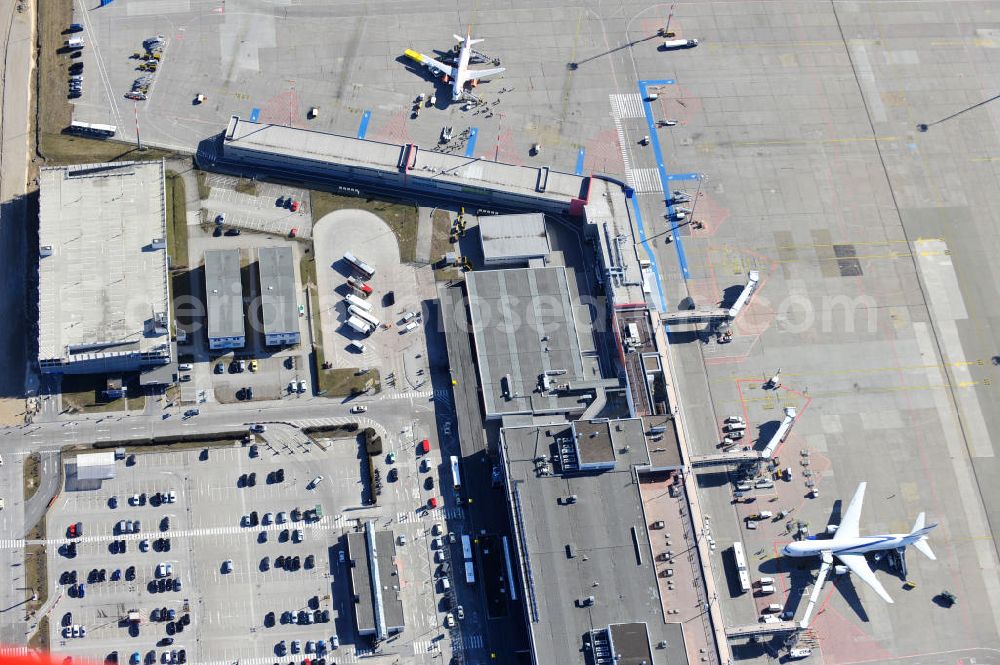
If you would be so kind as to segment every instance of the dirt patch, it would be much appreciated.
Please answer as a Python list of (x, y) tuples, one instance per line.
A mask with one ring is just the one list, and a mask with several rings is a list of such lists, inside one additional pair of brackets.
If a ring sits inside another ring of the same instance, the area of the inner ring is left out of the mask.
[(23, 399), (17, 398), (0, 398), (0, 426), (10, 426), (19, 425), (24, 423), (25, 407), (25, 403)]
[(257, 184), (255, 181), (243, 178), (240, 178), (234, 188), (236, 192), (256, 196), (258, 192)]
[(379, 371), (375, 369), (359, 375), (359, 368), (337, 368), (324, 370), (320, 364), (317, 369), (320, 394), (327, 397), (340, 397), (361, 394), (368, 390), (379, 392), (381, 388)]
[(207, 174), (203, 171), (197, 171), (196, 175), (198, 186), (199, 198), (203, 201), (209, 198), (211, 189), (207, 182)]
[(23, 475), (23, 490), (25, 501), (28, 501), (37, 491), (40, 486), (40, 471), (41, 461), (39, 453), (32, 453), (24, 460)]
[(186, 269), (188, 265), (188, 238), (186, 200), (186, 194), (184, 181), (176, 172), (167, 171), (165, 182), (166, 186), (167, 230), (168, 246), (172, 269)]
[(407, 203), (393, 203), (367, 198), (360, 198), (337, 195), (328, 192), (310, 191), (313, 219), (317, 221), (330, 212), (343, 209), (360, 209), (374, 213), (387, 224), (396, 236), (402, 262), (413, 262), (415, 258), (418, 217), (417, 205)]
[[(25, 606), (27, 612), (31, 615), (46, 603), (48, 595), (47, 562), (46, 545), (32, 544), (25, 547), (25, 585), (35, 593), (34, 600), (29, 601)], [(28, 532), (27, 540), (40, 540), (46, 538), (46, 518), (44, 514), (37, 524)]]
[(130, 377), (126, 380), (127, 394), (138, 396), (125, 399), (105, 400), (102, 393), (106, 386), (106, 382), (103, 377), (95, 375), (67, 375), (63, 378), (62, 389), (62, 399), (67, 412), (105, 412), (125, 410), (126, 406), (130, 410), (143, 409), (145, 402), (145, 397), (139, 384), (138, 376)]
[(167, 444), (134, 445), (124, 446), (126, 455), (133, 454), (141, 454), (161, 452), (177, 452), (182, 450), (201, 449), (211, 449), (237, 447), (242, 445), (242, 439), (229, 438), (224, 440), (214, 441), (192, 441)]
[(29, 648), (45, 652), (48, 652), (50, 647), (49, 636), (49, 619), (46, 615), (39, 622), (35, 633), (29, 639), (27, 645)]
[(303, 286), (307, 287), (316, 285), (316, 272), (315, 257), (312, 251), (310, 242), (310, 246), (305, 249), (299, 265), (300, 269), (300, 279)]
[(37, 3), (37, 30), (38, 52), (36, 96), (38, 106), (37, 121), (37, 130), (41, 135), (50, 134), (58, 134), (71, 123), (72, 107), (67, 97), (68, 72), (68, 68), (71, 58), (58, 52), (66, 39), (62, 32), (72, 21), (72, 0), (47, 0)]
[(433, 265), (437, 265), (446, 253), (452, 251), (458, 251), (457, 247), (449, 241), (451, 225), (451, 220), (447, 211), (438, 209), (433, 212), (432, 219), (432, 235), (430, 255), (430, 260)]

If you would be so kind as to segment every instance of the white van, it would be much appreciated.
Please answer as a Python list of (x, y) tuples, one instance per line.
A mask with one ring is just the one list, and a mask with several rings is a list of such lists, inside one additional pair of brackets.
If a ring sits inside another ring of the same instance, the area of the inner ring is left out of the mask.
[(775, 581), (773, 577), (763, 577), (758, 580), (758, 584), (762, 586), (765, 585), (773, 585)]
[(417, 313), (413, 311), (409, 311), (404, 314), (402, 318), (403, 323), (404, 322), (408, 322), (415, 318)]
[(771, 594), (775, 592), (775, 586), (772, 584), (762, 584), (760, 587), (760, 593), (763, 595)]
[(761, 616), (760, 621), (766, 624), (780, 623), (780, 619), (778, 617), (771, 615)]
[(766, 606), (761, 612), (768, 613), (779, 613), (783, 610), (783, 606), (781, 604), (773, 603)]
[(773, 481), (768, 478), (760, 478), (754, 484), (757, 489), (768, 489), (774, 487)]
[(189, 371), (193, 370), (193, 364), (189, 363), (183, 363), (178, 365), (178, 370), (183, 371)]
[(361, 343), (357, 341), (351, 341), (348, 346), (348, 348), (359, 353), (363, 353), (366, 347), (365, 344)]
[(448, 577), (441, 577), (441, 588), (443, 593), (449, 591), (450, 587), (450, 582)]
[(325, 477), (321, 475), (312, 479), (307, 486), (307, 489), (312, 489), (322, 482)]
[(419, 325), (415, 322), (409, 322), (404, 328), (404, 332), (409, 332), (416, 329)]

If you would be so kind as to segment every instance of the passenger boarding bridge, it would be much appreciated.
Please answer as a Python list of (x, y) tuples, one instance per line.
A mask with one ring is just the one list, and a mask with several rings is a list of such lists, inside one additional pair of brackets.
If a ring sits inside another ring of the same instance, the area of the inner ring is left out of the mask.
[(692, 455), (689, 462), (693, 466), (699, 466), (740, 463), (751, 461), (763, 461), (771, 459), (779, 444), (785, 440), (797, 416), (796, 408), (788, 407), (784, 409), (785, 417), (780, 425), (763, 450), (736, 450), (700, 455)]
[(672, 324), (708, 322), (706, 323), (724, 322), (728, 323), (734, 321), (749, 302), (759, 283), (759, 271), (749, 271), (748, 280), (736, 301), (732, 307), (701, 310), (690, 310), (665, 313), (661, 313), (661, 320), (668, 325)]
[(799, 623), (795, 621), (781, 621), (774, 623), (761, 623), (749, 624), (741, 626), (731, 626), (726, 628), (726, 633), (728, 639), (735, 639), (746, 638), (757, 635), (764, 635), (796, 631), (800, 629)]

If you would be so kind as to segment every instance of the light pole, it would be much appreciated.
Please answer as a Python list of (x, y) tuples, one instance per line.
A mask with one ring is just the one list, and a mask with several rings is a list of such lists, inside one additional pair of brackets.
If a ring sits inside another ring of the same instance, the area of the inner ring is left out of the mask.
[(938, 120), (931, 123), (921, 123), (917, 124), (917, 130), (921, 132), (927, 132), (930, 127), (939, 124), (971, 110), (995, 100), (1000, 99), (1000, 94), (999, 94), (992, 97)]
[(697, 204), (700, 197), (701, 193), (702, 186), (705, 180), (707, 180), (707, 175), (702, 173), (698, 175), (698, 185), (692, 206), (691, 211), (692, 224), (694, 221), (694, 217)]

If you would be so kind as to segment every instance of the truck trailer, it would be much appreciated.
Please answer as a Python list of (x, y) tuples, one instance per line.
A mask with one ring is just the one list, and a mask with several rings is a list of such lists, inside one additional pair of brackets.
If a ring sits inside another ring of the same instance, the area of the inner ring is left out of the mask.
[(366, 336), (370, 334), (374, 328), (369, 324), (355, 316), (350, 316), (347, 321), (347, 325), (356, 331)]
[(344, 299), (349, 306), (353, 306), (363, 311), (368, 312), (372, 312), (372, 305), (364, 300), (353, 294), (347, 294)]

